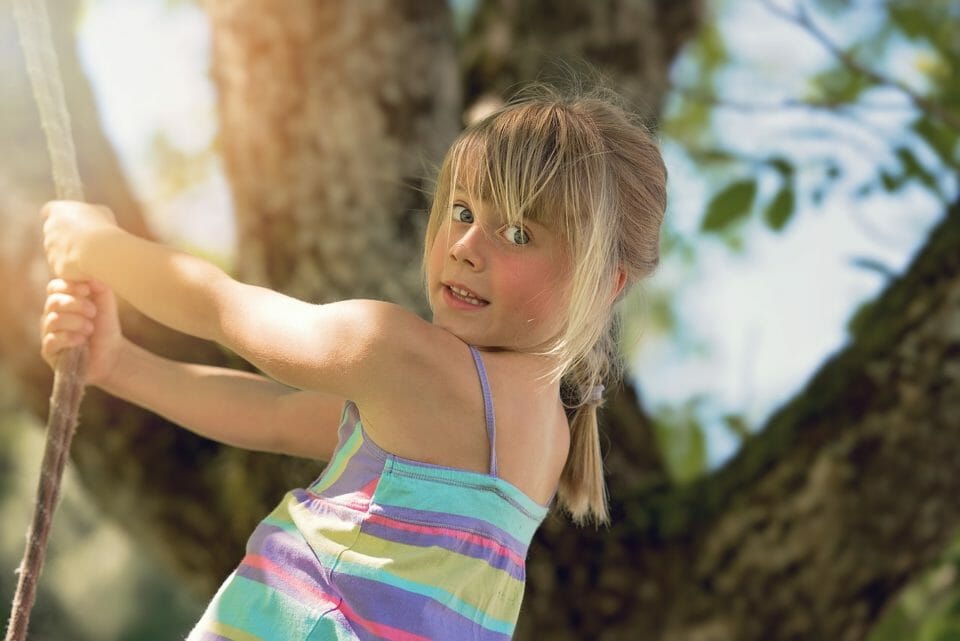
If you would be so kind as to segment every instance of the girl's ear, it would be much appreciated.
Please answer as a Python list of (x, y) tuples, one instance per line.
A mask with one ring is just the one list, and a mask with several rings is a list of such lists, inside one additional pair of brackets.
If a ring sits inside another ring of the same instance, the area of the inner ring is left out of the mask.
[(623, 268), (619, 268), (616, 273), (614, 283), (611, 300), (616, 301), (624, 289), (627, 281), (627, 273)]

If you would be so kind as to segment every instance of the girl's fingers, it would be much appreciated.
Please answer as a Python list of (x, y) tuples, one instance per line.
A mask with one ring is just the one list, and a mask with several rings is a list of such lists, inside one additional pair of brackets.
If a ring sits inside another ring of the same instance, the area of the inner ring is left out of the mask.
[(75, 314), (67, 314), (54, 311), (45, 314), (42, 318), (42, 334), (70, 333), (86, 337), (93, 333), (94, 329), (94, 325), (92, 321), (82, 316)]
[(91, 293), (91, 287), (89, 282), (85, 281), (70, 281), (59, 278), (54, 278), (49, 281), (47, 285), (47, 294), (62, 293), (69, 294), (80, 297), (89, 297)]
[(86, 298), (81, 298), (65, 293), (52, 293), (47, 296), (44, 307), (44, 313), (57, 312), (65, 314), (77, 314), (89, 318), (94, 318), (97, 313), (97, 307), (93, 302)]
[(62, 351), (83, 345), (86, 341), (87, 337), (83, 335), (70, 332), (57, 332), (44, 334), (41, 344), (41, 353), (45, 360), (52, 363)]

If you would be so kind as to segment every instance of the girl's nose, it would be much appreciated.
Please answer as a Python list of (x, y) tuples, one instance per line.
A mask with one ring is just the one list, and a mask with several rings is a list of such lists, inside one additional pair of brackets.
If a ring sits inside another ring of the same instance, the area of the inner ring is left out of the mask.
[(455, 242), (451, 245), (450, 252), (450, 257), (459, 262), (463, 262), (473, 270), (477, 271), (483, 268), (484, 262), (482, 256), (482, 245), (484, 241), (484, 236), (483, 231), (479, 225), (474, 225)]

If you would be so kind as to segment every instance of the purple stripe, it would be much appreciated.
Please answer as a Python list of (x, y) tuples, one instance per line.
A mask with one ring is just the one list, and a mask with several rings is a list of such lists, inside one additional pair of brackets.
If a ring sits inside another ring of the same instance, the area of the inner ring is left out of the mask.
[(445, 527), (472, 533), (493, 540), (516, 553), (520, 558), (526, 558), (528, 543), (522, 542), (506, 531), (487, 521), (483, 521), (478, 518), (452, 514), (448, 513), (375, 503), (371, 507), (370, 512), (392, 519), (432, 527)]
[[(278, 527), (261, 523), (250, 537), (247, 548), (248, 553), (267, 558), (301, 581), (323, 585), (329, 585), (330, 579), (329, 569), (319, 563), (313, 550), (298, 536), (294, 536)], [(241, 563), (239, 570), (245, 566)]]
[(506, 555), (500, 553), (495, 549), (483, 545), (479, 543), (464, 540), (451, 535), (432, 533), (415, 532), (407, 530), (392, 528), (384, 524), (372, 522), (368, 520), (362, 526), (362, 532), (382, 540), (420, 547), (428, 547), (435, 546), (471, 558), (485, 561), (492, 567), (506, 572), (512, 577), (520, 581), (525, 580), (525, 568)]
[[(371, 483), (379, 480), (382, 474), (384, 463), (374, 456), (369, 454), (363, 455), (367, 444), (365, 440), (355, 454), (342, 463), (344, 467), (339, 478), (328, 487), (317, 493), (319, 496), (334, 497), (344, 494), (351, 494), (367, 486)], [(325, 480), (321, 477), (320, 481)]]
[[(335, 579), (342, 592), (345, 603), (361, 617), (434, 639), (453, 640), (470, 639), (480, 641), (509, 641), (510, 636), (485, 629), (436, 600), (373, 580), (338, 573)], [(359, 638), (374, 640), (379, 638), (364, 631)]]

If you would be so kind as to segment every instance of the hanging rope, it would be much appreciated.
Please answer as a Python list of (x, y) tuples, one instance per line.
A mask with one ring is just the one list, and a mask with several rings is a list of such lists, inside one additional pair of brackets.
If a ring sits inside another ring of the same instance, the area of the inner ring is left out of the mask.
[[(23, 641), (26, 637), (30, 614), (35, 600), (37, 583), (42, 568), (53, 515), (59, 496), (62, 476), (77, 423), (77, 413), (83, 393), (83, 379), (87, 355), (86, 347), (65, 351), (57, 363), (47, 425), (47, 435), (33, 517), (27, 533), (27, 546), (18, 572), (19, 576), (5, 641)], [(57, 59), (51, 35), (49, 20), (43, 0), (13, 0), (14, 13), (33, 93), (38, 106), (50, 156), (57, 198), (83, 201), (83, 193)]]

